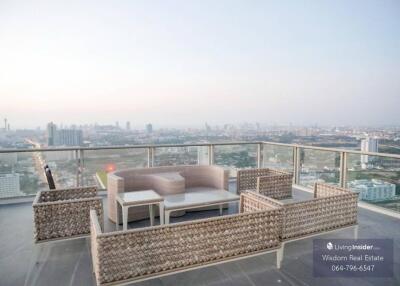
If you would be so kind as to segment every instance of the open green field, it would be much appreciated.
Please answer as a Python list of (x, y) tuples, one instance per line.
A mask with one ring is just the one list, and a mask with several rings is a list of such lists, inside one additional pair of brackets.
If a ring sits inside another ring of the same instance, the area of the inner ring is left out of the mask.
[(97, 171), (96, 174), (97, 176), (101, 181), (104, 186), (107, 186), (107, 173), (104, 171)]

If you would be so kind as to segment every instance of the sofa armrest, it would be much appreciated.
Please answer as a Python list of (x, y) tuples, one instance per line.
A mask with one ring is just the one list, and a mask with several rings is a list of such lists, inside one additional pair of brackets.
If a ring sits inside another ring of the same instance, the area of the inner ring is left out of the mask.
[(125, 184), (124, 179), (121, 177), (117, 176), (113, 174), (108, 174), (107, 179), (107, 196), (108, 212), (108, 216), (111, 221), (116, 222), (116, 217), (117, 215), (115, 198), (117, 193), (121, 193), (124, 192)]
[(211, 186), (215, 188), (220, 189), (228, 190), (229, 188), (229, 170), (225, 170), (224, 168), (215, 166), (212, 166), (210, 172), (210, 182)]

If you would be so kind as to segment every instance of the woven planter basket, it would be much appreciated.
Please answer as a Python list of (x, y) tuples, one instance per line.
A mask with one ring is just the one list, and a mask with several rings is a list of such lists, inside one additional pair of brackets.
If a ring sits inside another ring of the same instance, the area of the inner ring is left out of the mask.
[(97, 191), (95, 187), (83, 187), (81, 188), (62, 189), (38, 192), (33, 203), (34, 221), (34, 236), (35, 242), (41, 242), (50, 240), (72, 238), (90, 234), (90, 209), (94, 209), (102, 222), (103, 218), (102, 199), (97, 196)]

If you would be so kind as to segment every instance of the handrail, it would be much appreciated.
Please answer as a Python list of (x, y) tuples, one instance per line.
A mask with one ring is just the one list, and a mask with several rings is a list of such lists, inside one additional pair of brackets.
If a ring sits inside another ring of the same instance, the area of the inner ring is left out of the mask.
[(313, 146), (307, 145), (293, 144), (274, 142), (264, 141), (261, 143), (268, 145), (272, 145), (297, 148), (310, 149), (322, 151), (337, 152), (339, 153), (344, 152), (353, 154), (366, 155), (374, 156), (389, 157), (393, 158), (400, 159), (400, 155), (396, 154), (387, 153), (373, 152), (360, 151), (347, 149), (332, 148), (326, 147)]
[(157, 148), (180, 147), (198, 147), (214, 145), (215, 146), (222, 145), (220, 146), (239, 145), (253, 145), (263, 143), (262, 141), (240, 141), (236, 142), (222, 142), (198, 143), (176, 144), (155, 144), (133, 145), (128, 145), (106, 146), (80, 147), (72, 147), (50, 148), (43, 148), (21, 149), (0, 149), (0, 153), (10, 153), (33, 152), (45, 152), (64, 151), (87, 150), (98, 150), (121, 149), (138, 149)]
[(315, 150), (319, 151), (336, 152), (340, 153), (345, 152), (350, 154), (367, 155), (371, 156), (388, 157), (398, 159), (400, 159), (400, 155), (398, 154), (385, 153), (373, 152), (368, 152), (355, 150), (334, 148), (313, 146), (307, 145), (283, 143), (266, 141), (233, 141), (231, 142), (219, 142), (197, 143), (175, 144), (155, 144), (133, 145), (104, 146), (82, 147), (72, 147), (50, 148), (14, 149), (0, 149), (0, 154), (9, 153), (38, 152), (46, 152), (69, 151), (82, 151), (89, 150), (93, 151), (98, 150), (110, 150), (133, 149), (161, 148), (176, 147), (194, 147), (217, 146), (247, 145), (255, 145), (259, 144), (272, 145), (286, 147), (298, 148)]

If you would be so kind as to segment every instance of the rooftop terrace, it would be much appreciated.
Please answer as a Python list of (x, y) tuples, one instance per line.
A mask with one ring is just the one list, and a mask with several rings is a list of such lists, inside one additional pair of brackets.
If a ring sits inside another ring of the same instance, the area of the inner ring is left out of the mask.
[[(399, 219), (361, 208), (359, 208), (358, 217), (359, 226), (358, 233), (358, 238), (394, 238), (394, 278), (313, 278), (312, 248), (313, 238), (308, 238), (291, 242), (286, 245), (283, 262), (281, 269), (277, 270), (274, 263), (276, 257), (273, 253), (208, 267), (136, 283), (135, 285), (259, 285), (327, 285), (342, 286), (361, 285), (400, 285), (400, 279), (400, 262), (400, 223)], [(90, 242), (88, 238), (52, 242), (35, 245), (33, 239), (33, 220), (31, 203), (0, 205), (0, 247), (0, 284), (5, 286), (24, 285), (95, 285), (90, 254)], [(172, 219), (172, 222), (195, 219), (218, 215), (218, 211), (190, 212), (184, 216)], [(347, 228), (319, 235), (318, 238), (353, 238), (353, 228)], [(296, 189), (294, 193), (294, 200), (301, 200), (311, 197), (311, 193)], [(148, 219), (129, 224), (130, 228), (141, 227), (149, 225)], [(105, 231), (111, 231), (115, 229), (115, 225), (106, 218), (105, 223)], [(237, 207), (231, 205), (224, 213), (237, 213)], [(230, 182), (230, 191), (235, 192), (236, 183)]]
[[(398, 155), (266, 142), (231, 142), (229, 143), (202, 143), (195, 145), (157, 145), (75, 148), (10, 150), (0, 149), (0, 168), (14, 175), (12, 180), (0, 181), (0, 285), (95, 285), (90, 252), (90, 242), (88, 238), (34, 244), (32, 199), (35, 192), (48, 188), (42, 169), (43, 164), (50, 164), (54, 173), (57, 186), (86, 186), (98, 182), (99, 188), (104, 190), (107, 185), (105, 173), (113, 169), (191, 164), (208, 165), (219, 165), (230, 170), (231, 181), (229, 188), (231, 192), (236, 192), (235, 176), (238, 168), (270, 167), (288, 171), (293, 174), (294, 200), (304, 200), (313, 196), (304, 189), (318, 180), (343, 187), (349, 187), (355, 180), (383, 180), (400, 187), (400, 156)], [(358, 209), (358, 238), (388, 238), (394, 240), (394, 278), (313, 278), (312, 246), (314, 238), (307, 238), (291, 242), (285, 246), (283, 263), (279, 271), (275, 264), (275, 253), (268, 254), (154, 279), (139, 283), (135, 285), (333, 285), (400, 285), (400, 212), (400, 197), (397, 189), (396, 197), (390, 200), (375, 202), (360, 201)], [(172, 222), (185, 221), (219, 215), (217, 211), (189, 212), (183, 217), (172, 218)], [(354, 231), (352, 227), (318, 235), (317, 238), (354, 238)], [(360, 164), (360, 157), (367, 153), (373, 164), (369, 169), (363, 169)], [(116, 226), (107, 219), (107, 207), (104, 207), (105, 215), (105, 232), (114, 231)], [(129, 224), (130, 229), (149, 225), (148, 219)], [(237, 206), (233, 204), (223, 212), (230, 214), (237, 213)], [(107, 205), (105, 195), (103, 205)]]

